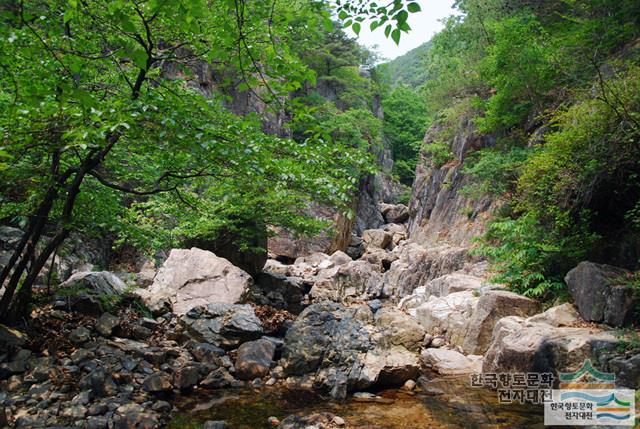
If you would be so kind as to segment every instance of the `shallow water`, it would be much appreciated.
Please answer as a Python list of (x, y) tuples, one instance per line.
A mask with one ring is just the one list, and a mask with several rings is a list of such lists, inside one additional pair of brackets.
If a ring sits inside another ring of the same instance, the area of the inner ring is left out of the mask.
[(282, 419), (291, 414), (305, 415), (322, 411), (331, 412), (344, 418), (348, 428), (369, 429), (459, 428), (543, 428), (543, 406), (511, 404), (499, 404), (493, 391), (468, 387), (466, 379), (435, 379), (431, 385), (445, 391), (445, 395), (429, 396), (408, 393), (397, 389), (376, 392), (386, 399), (384, 403), (372, 402), (363, 402), (350, 398), (344, 401), (336, 401), (313, 392), (272, 387), (229, 389), (196, 394), (179, 398), (177, 404), (180, 411), (174, 415), (168, 427), (174, 429), (199, 429), (206, 420), (225, 420), (232, 429), (270, 429), (267, 419), (272, 416)]

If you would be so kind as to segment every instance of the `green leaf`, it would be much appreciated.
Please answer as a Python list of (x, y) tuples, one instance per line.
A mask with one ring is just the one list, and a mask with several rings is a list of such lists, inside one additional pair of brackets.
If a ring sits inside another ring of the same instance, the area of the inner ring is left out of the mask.
[(352, 28), (355, 34), (358, 35), (359, 35), (361, 28), (361, 24), (357, 22), (355, 22), (354, 24), (353, 22)]
[(407, 4), (407, 8), (410, 13), (414, 13), (422, 11), (421, 10), (421, 8), (419, 4), (415, 2), (414, 2)]
[(392, 25), (390, 24), (389, 23), (386, 27), (384, 32), (385, 36), (386, 37), (388, 38), (390, 34), (392, 29)]
[(396, 29), (391, 32), (391, 37), (397, 45), (399, 45), (400, 37), (401, 37), (401, 33), (399, 29)]

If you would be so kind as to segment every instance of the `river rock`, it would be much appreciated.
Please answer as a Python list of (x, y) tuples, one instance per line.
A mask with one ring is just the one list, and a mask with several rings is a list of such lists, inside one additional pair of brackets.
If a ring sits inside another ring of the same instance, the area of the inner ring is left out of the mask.
[(101, 299), (105, 296), (109, 296), (120, 295), (125, 292), (127, 286), (119, 277), (112, 273), (107, 271), (96, 272), (82, 271), (74, 274), (58, 286), (60, 290), (69, 290), (74, 291), (70, 294), (65, 296), (56, 296), (56, 300), (62, 301), (61, 309), (69, 309), (83, 313), (97, 316), (102, 314), (104, 310)]
[(545, 323), (554, 327), (571, 326), (578, 324), (583, 320), (580, 316), (575, 306), (569, 303), (565, 303), (560, 305), (552, 307), (542, 313), (529, 317), (527, 320), (532, 323)]
[(263, 329), (260, 321), (255, 314), (253, 307), (247, 304), (229, 304), (217, 303), (191, 309), (179, 322), (186, 335), (197, 342), (206, 343), (225, 348), (232, 348), (244, 342), (257, 339), (262, 335)]
[(539, 304), (535, 301), (531, 299), (512, 292), (504, 291), (489, 291), (481, 295), (473, 312), (473, 316), (468, 322), (463, 342), (461, 346), (465, 353), (472, 354), (483, 354), (488, 348), (491, 341), (493, 329), (496, 322), (503, 317), (512, 315), (524, 317), (534, 315), (539, 308)]
[(349, 391), (365, 389), (377, 384), (384, 385), (390, 384), (401, 385), (408, 379), (415, 378), (419, 371), (419, 359), (417, 354), (408, 350), (405, 345), (415, 348), (417, 336), (405, 331), (417, 326), (411, 323), (403, 324), (393, 315), (382, 314), (378, 320), (381, 325), (392, 319), (392, 326), (377, 326), (375, 317), (367, 305), (347, 307), (337, 303), (325, 302), (311, 305), (302, 312), (286, 334), (281, 361), (285, 376), (301, 376), (309, 374), (314, 376), (316, 385), (329, 391), (332, 396), (343, 399)]
[(189, 249), (172, 249), (170, 255), (158, 272), (151, 287), (147, 289), (138, 289), (137, 292), (153, 312), (162, 313), (168, 310), (182, 316), (193, 308), (211, 303), (224, 303), (233, 304), (239, 302), (241, 298), (249, 289), (252, 283), (252, 278), (248, 273), (233, 265), (226, 259), (218, 257), (214, 253), (196, 248)]
[(109, 313), (103, 313), (101, 317), (96, 320), (95, 327), (96, 331), (97, 331), (102, 335), (106, 337), (111, 336), (112, 332), (115, 327), (119, 325), (119, 319), (115, 316)]
[(291, 415), (287, 417), (278, 425), (278, 429), (312, 429), (310, 428), (319, 429), (323, 428), (326, 429), (331, 428), (336, 416), (327, 412), (319, 413), (301, 417), (296, 415)]
[(366, 261), (359, 260), (357, 261), (352, 261), (340, 266), (326, 278), (320, 278), (317, 280), (309, 293), (310, 298), (315, 302), (327, 300), (338, 302), (350, 302), (358, 300), (367, 300), (376, 298), (380, 296), (382, 285), (382, 276), (379, 267), (373, 265)]
[(148, 376), (144, 381), (142, 386), (145, 391), (153, 393), (170, 391), (173, 387), (171, 377), (167, 374), (162, 372), (158, 372)]
[(173, 375), (173, 384), (175, 388), (183, 390), (191, 388), (199, 382), (200, 378), (200, 367), (196, 365), (190, 364), (177, 369)]
[(564, 327), (554, 327), (546, 323), (536, 322), (516, 316), (509, 316), (499, 320), (493, 331), (492, 341), (485, 355), (483, 363), (483, 372), (493, 373), (506, 372), (568, 372), (578, 370), (586, 359), (590, 359), (594, 362), (598, 362), (601, 355), (608, 354), (615, 350), (619, 342), (615, 332), (592, 328)]
[(450, 350), (438, 348), (430, 348), (423, 351), (421, 356), (422, 362), (440, 375), (458, 375), (482, 372), (482, 356), (476, 355), (466, 356), (454, 350)]
[(620, 356), (615, 357), (608, 362), (609, 369), (616, 374), (616, 386), (620, 386), (632, 389), (640, 389), (640, 354), (637, 354), (630, 357)]
[(237, 357), (235, 365), (236, 372), (235, 373), (236, 377), (241, 380), (252, 380), (256, 378), (260, 378), (268, 375), (275, 354), (276, 346), (273, 342), (266, 339), (261, 339), (244, 343), (237, 349)]
[(392, 235), (384, 230), (378, 229), (370, 229), (364, 231), (362, 236), (364, 243), (366, 249), (371, 248), (376, 248), (385, 249), (391, 244), (392, 240)]
[(381, 203), (379, 206), (382, 214), (384, 218), (387, 223), (391, 223), (400, 224), (406, 222), (409, 218), (409, 214), (407, 206), (403, 204), (387, 204)]
[(393, 251), (398, 254), (398, 259), (392, 262), (389, 270), (384, 274), (383, 285), (383, 295), (398, 300), (410, 295), (417, 287), (425, 285), (428, 281), (462, 269), (469, 260), (468, 249), (443, 245), (434, 246), (427, 249), (414, 242), (406, 243)]
[(278, 309), (286, 310), (297, 315), (303, 308), (303, 299), (308, 290), (307, 286), (299, 278), (282, 275), (266, 271), (257, 276), (255, 283), (250, 288), (245, 297), (245, 301), (261, 305), (268, 305)]
[(624, 277), (628, 275), (628, 271), (612, 266), (584, 261), (566, 274), (565, 281), (581, 316), (587, 321), (602, 322), (612, 326), (624, 326), (630, 322), (635, 309), (637, 300), (632, 288), (621, 284)]

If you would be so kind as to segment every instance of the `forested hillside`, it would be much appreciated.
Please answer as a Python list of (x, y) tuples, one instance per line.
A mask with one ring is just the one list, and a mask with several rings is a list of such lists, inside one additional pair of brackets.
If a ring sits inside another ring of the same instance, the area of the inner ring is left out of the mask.
[[(638, 168), (639, 110), (638, 47), (640, 3), (634, 1), (564, 2), (544, 2), (467, 0), (458, 3), (465, 16), (449, 18), (444, 30), (433, 38), (425, 63), (427, 78), (421, 89), (427, 104), (427, 116), (443, 127), (442, 133), (454, 133), (459, 118), (470, 117), (479, 132), (492, 137), (493, 143), (468, 155), (463, 171), (474, 179), (464, 190), (471, 196), (491, 195), (504, 204), (484, 237), (479, 252), (494, 262), (498, 281), (506, 282), (519, 292), (535, 296), (564, 291), (562, 276), (581, 259), (589, 258), (635, 268), (638, 261)], [(423, 148), (435, 164), (455, 158), (448, 147), (436, 141)]]

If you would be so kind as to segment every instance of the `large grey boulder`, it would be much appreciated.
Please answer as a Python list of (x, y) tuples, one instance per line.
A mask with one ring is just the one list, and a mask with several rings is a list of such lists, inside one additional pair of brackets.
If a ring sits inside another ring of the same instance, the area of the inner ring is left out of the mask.
[(195, 307), (182, 317), (179, 323), (186, 336), (198, 342), (211, 344), (224, 348), (232, 348), (246, 341), (256, 340), (263, 334), (263, 326), (250, 305), (215, 303), (205, 306)]
[(268, 375), (272, 363), (276, 348), (275, 343), (266, 339), (261, 339), (244, 343), (237, 349), (237, 357), (235, 365), (236, 373), (236, 377), (241, 380), (251, 380)]
[(320, 276), (309, 293), (310, 298), (315, 302), (326, 300), (338, 302), (350, 302), (358, 300), (367, 300), (377, 298), (380, 296), (382, 288), (382, 276), (380, 268), (366, 261), (360, 260), (356, 261), (352, 261), (342, 265), (327, 273), (327, 276)]
[(379, 229), (364, 230), (362, 237), (364, 242), (365, 248), (377, 248), (384, 249), (388, 247), (392, 242), (392, 234), (383, 230)]
[(494, 326), (502, 317), (511, 316), (518, 316), (525, 317), (533, 315), (539, 310), (539, 304), (535, 301), (529, 298), (507, 291), (490, 291), (481, 295), (471, 318), (468, 323), (467, 329), (462, 347), (465, 352), (469, 354), (483, 354), (488, 348), (491, 342), (492, 334)]
[(399, 300), (411, 294), (417, 287), (425, 285), (429, 281), (450, 273), (463, 269), (469, 261), (468, 249), (442, 245), (426, 248), (412, 242), (404, 242), (393, 251), (398, 254), (398, 259), (392, 262), (389, 270), (384, 273), (383, 286), (383, 292), (384, 296)]
[(409, 218), (409, 212), (407, 207), (403, 204), (387, 204), (381, 203), (379, 206), (382, 214), (384, 218), (387, 223), (395, 223), (400, 224), (406, 222)]
[(509, 316), (499, 320), (493, 331), (492, 341), (485, 355), (483, 363), (483, 372), (491, 373), (510, 372), (568, 372), (578, 370), (586, 359), (590, 359), (594, 362), (598, 362), (600, 358), (614, 352), (619, 342), (615, 332), (592, 328), (568, 327), (556, 327), (544, 322), (537, 322), (517, 316)]
[(233, 304), (241, 301), (242, 296), (247, 292), (252, 284), (252, 279), (249, 274), (230, 263), (227, 259), (218, 257), (214, 253), (196, 248), (189, 249), (172, 249), (170, 255), (158, 272), (151, 287), (147, 289), (136, 290), (152, 311), (160, 313), (170, 310), (179, 315), (185, 314), (194, 307), (215, 303), (224, 303)]
[(127, 287), (125, 283), (117, 276), (113, 273), (106, 271), (98, 272), (79, 272), (74, 274), (58, 286), (62, 289), (71, 288), (86, 293), (94, 295), (114, 295), (123, 293)]
[(441, 297), (430, 296), (429, 300), (415, 309), (416, 317), (428, 333), (434, 335), (443, 335), (453, 344), (461, 347), (467, 354), (483, 354), (487, 349), (491, 341), (493, 329), (496, 322), (503, 317), (513, 315), (526, 317), (535, 314), (539, 307), (536, 301), (511, 292), (499, 290), (490, 290), (480, 294), (475, 290), (458, 291)]
[[(286, 376), (297, 376), (310, 375), (314, 377), (315, 385), (330, 391), (331, 396), (343, 398), (348, 391), (365, 389), (378, 384), (384, 385), (389, 384), (401, 385), (405, 381), (418, 375), (420, 366), (418, 354), (408, 349), (407, 346), (415, 350), (418, 333), (400, 331), (416, 328), (415, 324), (402, 325), (397, 315), (381, 313), (377, 321), (367, 305), (348, 307), (331, 301), (311, 305), (302, 312), (286, 334), (281, 362)], [(385, 325), (392, 320), (392, 326)]]
[(612, 326), (623, 326), (630, 322), (637, 307), (637, 300), (631, 287), (620, 284), (623, 277), (629, 273), (625, 270), (617, 267), (585, 261), (567, 273), (565, 281), (576, 305), (582, 317), (587, 321), (602, 322)]
[(88, 271), (82, 271), (74, 274), (65, 281), (59, 285), (59, 291), (55, 297), (59, 302), (64, 301), (64, 308), (87, 314), (98, 316), (102, 314), (104, 310), (102, 303), (105, 297), (111, 297), (123, 294), (127, 288), (126, 284), (116, 275), (107, 271), (94, 272)]
[(476, 373), (482, 372), (482, 357), (478, 355), (473, 355), (465, 356), (457, 351), (439, 348), (428, 348), (423, 351), (421, 357), (423, 363), (433, 371), (441, 375), (458, 375)]
[(256, 277), (255, 283), (251, 285), (245, 296), (245, 302), (249, 302), (261, 305), (268, 305), (278, 309), (283, 309), (295, 314), (300, 313), (304, 306), (303, 302), (305, 294), (308, 292), (308, 287), (301, 279), (271, 272), (265, 271)]

